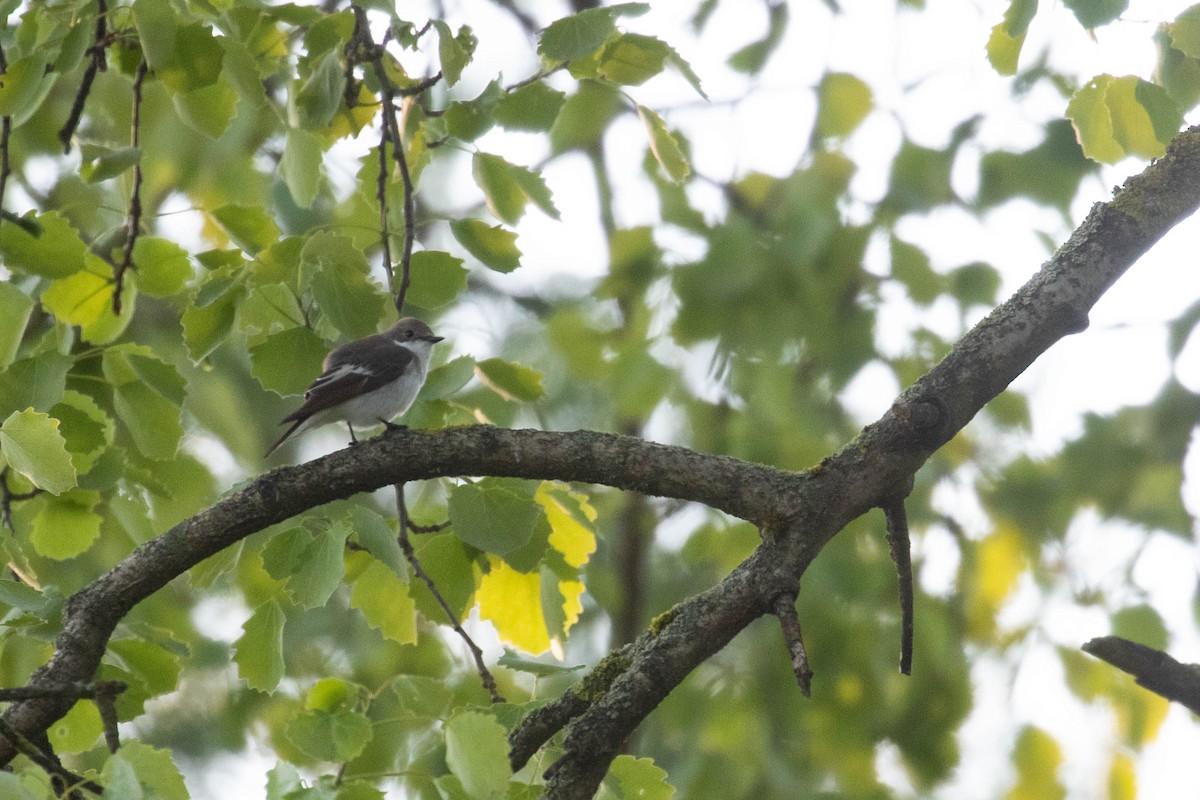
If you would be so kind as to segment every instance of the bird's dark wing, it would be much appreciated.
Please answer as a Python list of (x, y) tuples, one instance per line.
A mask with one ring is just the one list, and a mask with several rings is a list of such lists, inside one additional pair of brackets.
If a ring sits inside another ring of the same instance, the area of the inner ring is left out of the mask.
[(326, 358), (324, 371), (305, 392), (305, 402), (295, 411), (283, 419), (281, 423), (303, 420), (318, 412), (338, 405), (360, 395), (376, 390), (394, 381), (402, 375), (409, 363), (415, 356), (408, 350), (389, 343), (377, 345), (390, 348), (386, 358), (369, 359), (369, 365), (360, 357), (364, 354), (355, 350), (352, 345), (337, 348)]

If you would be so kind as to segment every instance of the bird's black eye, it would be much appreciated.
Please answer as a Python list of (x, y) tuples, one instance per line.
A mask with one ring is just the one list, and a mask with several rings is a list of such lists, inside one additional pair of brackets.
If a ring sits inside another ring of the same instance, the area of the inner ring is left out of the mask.
[(406, 338), (412, 338), (414, 335), (414, 331), (411, 329), (406, 329), (405, 334)]

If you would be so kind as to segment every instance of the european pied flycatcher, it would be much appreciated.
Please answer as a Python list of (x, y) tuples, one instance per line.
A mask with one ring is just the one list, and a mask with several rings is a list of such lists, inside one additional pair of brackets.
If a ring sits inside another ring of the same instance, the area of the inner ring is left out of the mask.
[(354, 425), (364, 426), (381, 423), (391, 428), (391, 420), (409, 409), (426, 378), (433, 344), (443, 340), (423, 322), (410, 316), (401, 319), (386, 331), (334, 348), (324, 360), (322, 373), (305, 392), (303, 404), (279, 423), (293, 423), (263, 456), (268, 456), (290, 437), (329, 422), (345, 421), (355, 442)]

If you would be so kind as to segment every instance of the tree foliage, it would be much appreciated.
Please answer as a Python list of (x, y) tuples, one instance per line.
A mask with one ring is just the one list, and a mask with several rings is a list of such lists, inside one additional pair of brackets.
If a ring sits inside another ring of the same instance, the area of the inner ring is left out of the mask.
[[(1030, 616), (1012, 622), (1013, 599), (1099, 613), (1106, 630), (1161, 650), (1171, 638), (1144, 582), (1099, 589), (1074, 585), (1062, 550), (1080, 520), (1121, 521), (1140, 541), (1190, 537), (1193, 521), (1182, 503), (1183, 466), (1200, 401), (1173, 376), (1150, 403), (1084, 419), (1079, 434), (1050, 455), (1028, 450), (1029, 398), (1004, 388), (1055, 340), (1086, 327), (1089, 308), (1130, 264), (1199, 203), (1200, 142), (1178, 128), (1200, 98), (1200, 5), (1161, 22), (1155, 75), (1070, 75), (1025, 42), (1047, 15), (1071, 15), (1087, 30), (1119, 23), (1125, 3), (1067, 2), (1065, 10), (1014, 0), (978, 50), (1018, 100), (1035, 89), (1059, 96), (1062, 108), (1024, 149), (988, 143), (985, 114), (954, 121), (935, 145), (903, 129), (884, 168), (862, 155), (870, 124), (889, 115), (872, 80), (832, 65), (799, 88), (813, 112), (793, 137), (808, 147), (792, 170), (705, 174), (703, 109), (722, 107), (704, 69), (755, 87), (799, 23), (788, 3), (763, 3), (759, 31), (705, 65), (653, 30), (646, 2), (545, 11), (485, 1), (426, 20), (392, 4), (77, 0), (3, 4), (0, 63), (0, 506), (6, 574), (0, 581), (0, 684), (44, 693), (14, 697), (0, 728), (0, 794), (38, 798), (63, 781), (118, 797), (184, 797), (232, 755), (271, 753), (258, 783), (267, 798), (449, 798), (601, 797), (884, 796), (906, 783), (917, 796), (953, 787), (980, 684), (971, 663), (998, 663), (1012, 677), (1031, 648), (1049, 651), (1062, 668), (1061, 692), (1114, 710), (1115, 744), (1103, 757), (1111, 797), (1135, 795), (1133, 753), (1155, 738), (1167, 707)], [(262, 453), (333, 345), (379, 331), (403, 310), (448, 336), (403, 432), (267, 475)], [(1100, 200), (1100, 163), (1162, 158), (1091, 213), (1033, 281), (995, 312), (1003, 274), (982, 256), (949, 262), (920, 223), (984, 219), (1017, 201), (1052, 210), (1064, 241), (1078, 197)], [(994, 787), (1012, 797), (1062, 791), (1063, 742), (1037, 723), (1005, 719), (1013, 770)], [(703, 44), (741, 3), (700, 0), (679, 39)], [(560, 243), (547, 264), (544, 221), (570, 225), (582, 196), (596, 199), (583, 236)], [(1169, 326), (1169, 357), (1179, 357), (1197, 319), (1194, 307)], [(897, 605), (897, 571), (904, 596), (908, 531), (915, 537), (913, 595)], [(910, 629), (912, 676), (895, 670)], [(858, 181), (874, 168), (885, 185), (872, 196)], [(894, 13), (915, 19), (929, 11), (906, 1)], [(603, 263), (591, 278), (573, 260)], [(804, 12), (839, 15), (834, 1)], [(974, 166), (976, 190), (956, 176)]]

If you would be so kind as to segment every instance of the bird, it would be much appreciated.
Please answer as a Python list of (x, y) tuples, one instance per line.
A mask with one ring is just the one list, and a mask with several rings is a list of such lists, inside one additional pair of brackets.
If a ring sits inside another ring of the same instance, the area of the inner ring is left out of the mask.
[(353, 427), (382, 423), (390, 429), (396, 427), (391, 420), (410, 408), (426, 378), (433, 346), (445, 338), (434, 334), (427, 324), (413, 317), (404, 317), (382, 333), (368, 336), (333, 349), (324, 360), (322, 373), (305, 391), (303, 405), (281, 420), (279, 424), (293, 423), (271, 446), (263, 456), (268, 457), (289, 438), (329, 422), (345, 421), (350, 429), (352, 444), (357, 443)]

